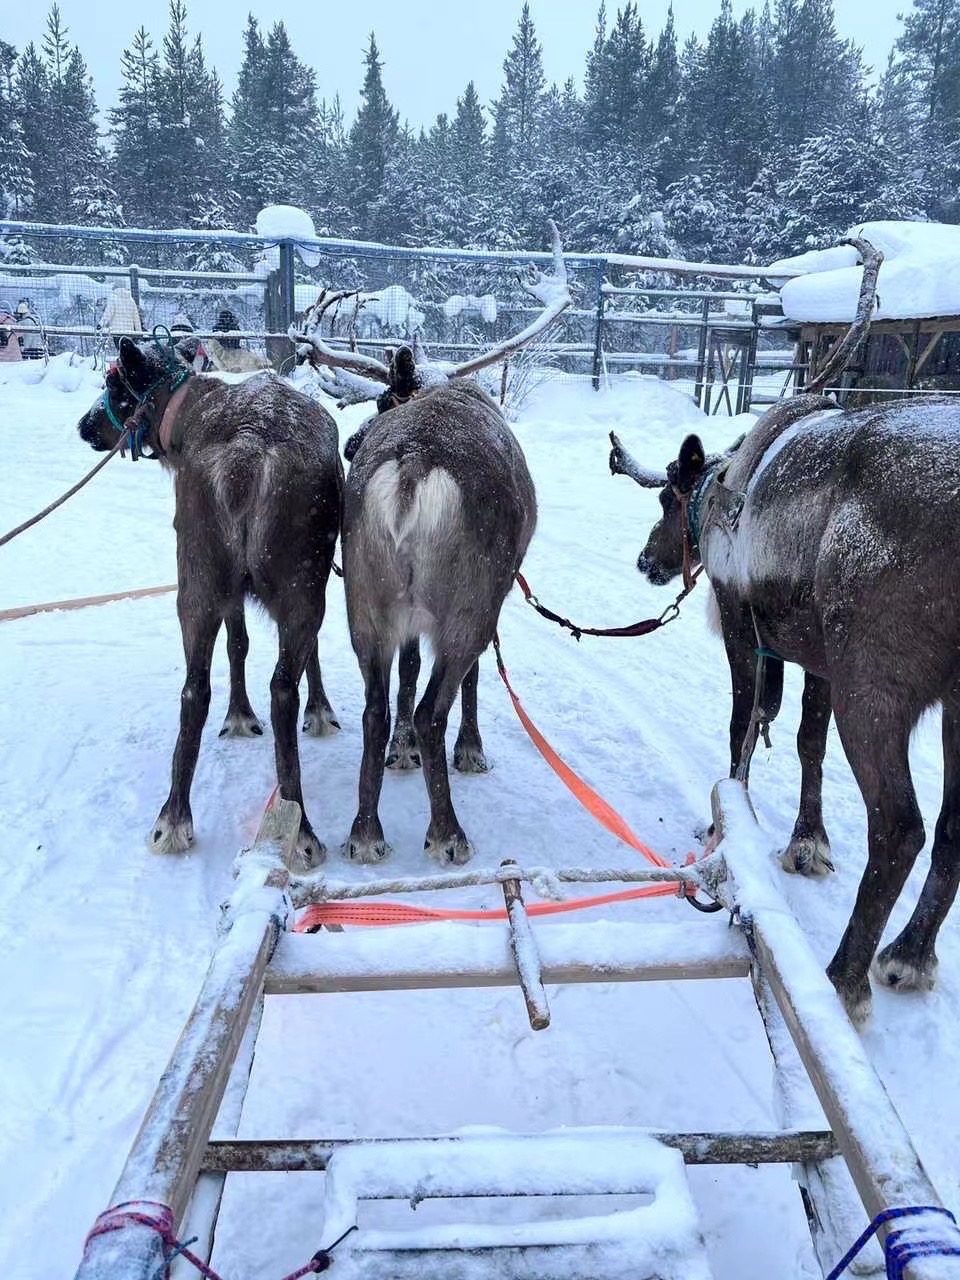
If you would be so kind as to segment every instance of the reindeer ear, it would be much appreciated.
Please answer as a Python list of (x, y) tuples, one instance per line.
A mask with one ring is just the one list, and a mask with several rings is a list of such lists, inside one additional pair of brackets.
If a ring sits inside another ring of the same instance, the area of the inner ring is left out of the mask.
[(150, 380), (150, 374), (147, 360), (133, 341), (126, 337), (121, 337), (117, 362), (126, 380), (133, 389), (137, 391), (145, 390)]
[(401, 396), (405, 397), (410, 395), (417, 387), (417, 374), (414, 354), (409, 346), (403, 345), (396, 351), (391, 362), (391, 388)]
[(705, 455), (702, 443), (697, 435), (690, 435), (684, 441), (681, 447), (677, 462), (677, 475), (676, 484), (678, 489), (683, 493), (688, 492), (696, 482), (702, 472), (705, 462)]

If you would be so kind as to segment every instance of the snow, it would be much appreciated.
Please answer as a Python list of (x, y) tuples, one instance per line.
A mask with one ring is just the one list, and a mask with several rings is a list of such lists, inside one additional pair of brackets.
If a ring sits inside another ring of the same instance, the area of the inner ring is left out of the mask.
[[(0, 624), (5, 732), (1, 741), (0, 942), (5, 998), (0, 1008), (0, 1268), (13, 1280), (73, 1274), (88, 1227), (108, 1202), (134, 1136), (204, 978), (237, 850), (250, 841), (275, 778), (272, 741), (216, 738), (228, 690), (223, 638), (214, 658), (212, 707), (192, 793), (197, 844), (181, 859), (150, 856), (143, 841), (166, 791), (183, 675), (181, 642), (172, 598), (158, 597)], [(522, 1134), (578, 1125), (700, 1130), (777, 1127), (770, 1056), (746, 978), (715, 982), (547, 984), (552, 1027), (532, 1033), (518, 988), (269, 996), (241, 1126), (241, 1137), (426, 1136), (494, 1125)], [(661, 855), (681, 863), (707, 820), (709, 786), (727, 773), (729, 678), (721, 646), (707, 628), (704, 589), (686, 600), (680, 621), (640, 641), (574, 640), (536, 616), (515, 591), (504, 605), (500, 630), (511, 678), (528, 711), (553, 744)], [(524, 570), (539, 598), (559, 611), (603, 626), (658, 614), (673, 595), (638, 576), (634, 560), (659, 512), (657, 496), (607, 472), (611, 428), (643, 463), (663, 468), (688, 430), (697, 430), (711, 452), (731, 442), (750, 421), (704, 416), (673, 385), (627, 376), (602, 394), (566, 381), (538, 387), (516, 423), (538, 489), (540, 521)], [(157, 465), (116, 459), (66, 506), (2, 550), (2, 607), (170, 582), (175, 570), (171, 486)], [(577, 807), (525, 738), (488, 657), (480, 681), (480, 723), (493, 769), (487, 777), (452, 777), (455, 805), (485, 867), (512, 856), (527, 866), (635, 867), (638, 859)], [(948, 1206), (960, 1203), (955, 1135), (960, 1121), (960, 935), (956, 913), (941, 931), (939, 987), (926, 997), (876, 990), (873, 1015), (861, 1038)], [(301, 739), (304, 786), (334, 880), (423, 875), (427, 804), (419, 775), (385, 778), (381, 816), (395, 856), (385, 869), (350, 867), (336, 852), (353, 819), (360, 752), (361, 682), (346, 630), (342, 583), (332, 582), (320, 647), (326, 687), (344, 729), (332, 739)], [(865, 859), (865, 811), (832, 728), (824, 770), (824, 809), (838, 873), (822, 883), (785, 876), (771, 852), (790, 838), (800, 779), (794, 744), (803, 681), (790, 668), (772, 751), (757, 753), (752, 786), (775, 878), (824, 965), (844, 929)], [(14, 526), (58, 495), (95, 462), (74, 427), (98, 392), (98, 378), (83, 365), (74, 390), (60, 363), (0, 366), (0, 457), (6, 478), (3, 528)], [(812, 1279), (816, 1272), (801, 1203), (789, 1170), (700, 1167), (687, 1172), (716, 1280)], [(213, 1265), (232, 1280), (284, 1274), (330, 1242), (321, 1219), (323, 1174), (263, 1174), (228, 1179)], [(705, 951), (728, 929), (669, 898), (590, 911), (583, 959), (602, 954), (602, 934), (615, 924), (634, 933), (638, 955), (666, 944), (643, 926), (703, 928)], [(930, 714), (915, 732), (911, 755), (922, 814), (932, 835), (941, 789), (939, 716)], [(265, 714), (276, 643), (271, 623), (251, 609), (248, 685), (256, 711)], [(417, 897), (431, 906), (501, 906), (502, 892), (495, 885)], [(386, 931), (321, 936), (330, 951), (341, 936), (377, 963), (392, 938)], [(533, 925), (544, 967), (557, 959), (570, 919)], [(410, 948), (456, 945), (452, 925), (399, 930)], [(930, 860), (923, 852), (887, 930), (892, 937), (908, 916)], [(509, 953), (503, 924), (463, 926), (484, 954)], [(342, 441), (368, 413), (359, 405), (338, 415)], [(285, 938), (278, 959), (299, 948), (319, 939)]]
[(442, 305), (443, 314), (450, 319), (456, 318), (464, 314), (479, 316), (482, 321), (487, 324), (492, 324), (496, 322), (498, 312), (496, 297), (490, 293), (480, 296), (455, 294), (448, 297)]
[[(288, 205), (269, 205), (258, 213), (255, 225), (257, 236), (268, 241), (290, 239), (295, 241), (298, 254), (306, 266), (316, 266), (321, 259), (321, 254), (300, 242), (315, 242), (317, 238), (312, 218), (304, 209)], [(279, 265), (279, 256), (274, 265)]]
[[(864, 237), (885, 255), (878, 277), (874, 320), (923, 318), (960, 315), (960, 226), (934, 223), (881, 221), (862, 223), (848, 230), (847, 235)], [(857, 251), (851, 246), (838, 246), (776, 261), (769, 269), (769, 279), (776, 280), (779, 268), (806, 273), (786, 282), (779, 293), (785, 317), (805, 322), (850, 322), (854, 318), (863, 270), (857, 265)]]

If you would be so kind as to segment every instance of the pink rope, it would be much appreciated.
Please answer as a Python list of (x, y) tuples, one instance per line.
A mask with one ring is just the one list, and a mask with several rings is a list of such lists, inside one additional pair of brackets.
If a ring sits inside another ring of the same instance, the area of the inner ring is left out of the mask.
[[(173, 1226), (173, 1216), (170, 1207), (155, 1201), (126, 1201), (108, 1209), (99, 1215), (87, 1236), (84, 1247), (85, 1256), (91, 1242), (97, 1238), (131, 1226), (142, 1226), (157, 1232), (166, 1253), (168, 1266), (175, 1256), (181, 1256), (194, 1266), (206, 1280), (223, 1280), (217, 1273), (175, 1238)], [(306, 1275), (326, 1270), (330, 1264), (329, 1252), (321, 1249), (314, 1257), (297, 1270), (285, 1276), (282, 1280), (301, 1280)]]

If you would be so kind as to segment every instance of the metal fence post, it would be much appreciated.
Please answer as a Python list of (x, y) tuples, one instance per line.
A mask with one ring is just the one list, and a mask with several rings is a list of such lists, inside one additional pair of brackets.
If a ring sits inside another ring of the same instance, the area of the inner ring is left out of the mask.
[(594, 390), (599, 390), (602, 370), (602, 346), (605, 298), (603, 287), (605, 280), (606, 260), (600, 260), (597, 265), (597, 314), (593, 361), (592, 382)]
[[(284, 240), (279, 243), (279, 268), (267, 276), (265, 295), (265, 320), (267, 331), (285, 335), (295, 319), (294, 245), (292, 241)], [(277, 370), (294, 355), (294, 345), (285, 337), (268, 338), (266, 342), (267, 356)]]
[[(705, 372), (706, 353), (709, 321), (709, 296), (704, 296), (701, 311), (701, 328), (698, 349), (696, 380), (694, 396), (699, 407), (703, 408), (703, 397), (706, 379)], [(705, 411), (709, 410), (709, 391), (707, 397), (707, 406)]]

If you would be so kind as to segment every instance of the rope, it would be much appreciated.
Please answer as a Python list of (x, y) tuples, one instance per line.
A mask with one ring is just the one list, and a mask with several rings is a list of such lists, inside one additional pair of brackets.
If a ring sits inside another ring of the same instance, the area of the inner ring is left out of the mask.
[[(142, 1226), (154, 1231), (160, 1238), (164, 1253), (164, 1277), (169, 1276), (169, 1265), (177, 1257), (183, 1257), (207, 1280), (222, 1280), (220, 1275), (188, 1248), (193, 1240), (184, 1243), (177, 1240), (174, 1232), (172, 1210), (166, 1205), (155, 1201), (139, 1200), (124, 1202), (108, 1209), (99, 1215), (85, 1240), (84, 1257), (93, 1239), (132, 1226)], [(331, 1267), (333, 1250), (353, 1231), (358, 1229), (355, 1223), (327, 1248), (318, 1250), (308, 1262), (285, 1276), (281, 1280), (301, 1280), (304, 1275), (322, 1273)]]
[(954, 1215), (941, 1206), (909, 1206), (887, 1209), (878, 1214), (825, 1279), (838, 1280), (863, 1249), (873, 1234), (883, 1225), (892, 1220), (926, 1214), (934, 1214), (949, 1219), (949, 1224), (943, 1224), (943, 1232), (939, 1240), (920, 1232), (918, 1228), (904, 1227), (891, 1230), (884, 1241), (887, 1280), (903, 1280), (907, 1265), (920, 1258), (935, 1257), (960, 1257), (960, 1235)]
[(123, 433), (105, 457), (101, 459), (84, 477), (53, 502), (41, 511), (29, 519), (0, 537), (0, 546), (4, 545), (45, 518), (75, 494), (91, 480), (123, 446), (127, 438), (127, 434)]

